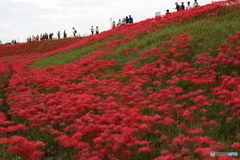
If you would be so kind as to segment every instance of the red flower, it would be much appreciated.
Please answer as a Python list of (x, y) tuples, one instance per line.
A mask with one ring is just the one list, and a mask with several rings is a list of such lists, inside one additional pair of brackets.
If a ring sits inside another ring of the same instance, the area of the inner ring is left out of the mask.
[(188, 129), (187, 133), (188, 132), (190, 134), (204, 134), (205, 132), (201, 129)]
[(240, 143), (235, 143), (231, 145), (231, 147), (237, 150), (240, 150)]
[(153, 150), (149, 147), (141, 147), (143, 148), (139, 148), (138, 151), (138, 152), (147, 153), (151, 152)]

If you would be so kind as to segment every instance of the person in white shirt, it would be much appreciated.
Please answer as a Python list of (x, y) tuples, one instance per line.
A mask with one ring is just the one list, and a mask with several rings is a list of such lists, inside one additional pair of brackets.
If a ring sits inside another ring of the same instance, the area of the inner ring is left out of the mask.
[(114, 22), (113, 20), (112, 27), (113, 28), (117, 27), (116, 26), (115, 20)]
[(186, 10), (187, 9), (191, 9), (192, 8), (190, 4), (190, 2), (187, 2)]
[(75, 37), (77, 32), (75, 28), (73, 26), (72, 30), (73, 28), (73, 36)]
[(100, 33), (99, 32), (99, 29), (97, 25), (96, 27), (96, 34)]
[(193, 2), (193, 7), (199, 7), (199, 5), (197, 1), (198, 0), (195, 0), (194, 4)]
[(93, 26), (91, 26), (91, 30), (92, 36), (94, 34), (94, 30)]
[(119, 19), (119, 21), (117, 25), (117, 26), (121, 26), (122, 24), (121, 19)]
[(122, 25), (125, 25), (126, 24), (126, 20), (125, 16), (122, 20)]

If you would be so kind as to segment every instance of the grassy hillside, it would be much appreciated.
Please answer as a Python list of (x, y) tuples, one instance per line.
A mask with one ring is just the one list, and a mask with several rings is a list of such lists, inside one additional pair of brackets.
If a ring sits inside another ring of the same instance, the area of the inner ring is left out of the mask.
[[(115, 28), (90, 37), (39, 42), (10, 46), (0, 46), (0, 149), (0, 159), (13, 159), (70, 160), (74, 159), (85, 160), (114, 160), (118, 159), (131, 160), (173, 160), (210, 159), (210, 152), (240, 152), (240, 51), (240, 29), (239, 12), (240, 4), (230, 0), (223, 2), (218, 2), (189, 10), (177, 12), (167, 16), (144, 20), (144, 21)], [(235, 160), (240, 158), (240, 156), (216, 156), (212, 159), (222, 159)]]

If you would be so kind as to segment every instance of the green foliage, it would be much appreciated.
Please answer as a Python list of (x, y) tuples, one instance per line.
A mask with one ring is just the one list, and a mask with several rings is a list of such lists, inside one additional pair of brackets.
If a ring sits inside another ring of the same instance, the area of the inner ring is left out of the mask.
[(116, 37), (105, 40), (100, 41), (89, 45), (86, 47), (82, 47), (78, 48), (59, 54), (43, 58), (33, 63), (32, 66), (41, 68), (42, 69), (46, 68), (50, 66), (55, 66), (62, 65), (73, 62), (73, 61), (78, 60), (82, 58), (82, 56), (91, 54), (92, 52), (102, 48), (105, 43), (110, 42), (122, 38), (121, 34), (120, 36), (116, 36)]

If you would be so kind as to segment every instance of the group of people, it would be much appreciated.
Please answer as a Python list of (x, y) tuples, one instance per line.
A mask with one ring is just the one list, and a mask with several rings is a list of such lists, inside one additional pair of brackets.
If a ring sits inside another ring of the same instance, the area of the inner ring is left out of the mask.
[[(42, 34), (39, 35), (41, 36), (37, 35), (35, 36), (33, 35), (27, 38), (27, 42), (33, 41), (44, 40), (53, 39), (53, 35), (55, 34), (51, 33), (48, 34), (46, 33)], [(75, 37), (77, 33), (77, 31), (73, 26), (73, 36)], [(63, 34), (63, 38), (67, 38), (67, 34), (65, 30), (64, 30)], [(61, 34), (59, 30), (57, 33), (58, 40), (59, 39), (61, 38)]]
[[(52, 39), (53, 37), (53, 33), (48, 34), (46, 33), (42, 34), (36, 36), (33, 36), (33, 35), (27, 38), (27, 42), (33, 41), (44, 40)], [(188, 0), (186, 7), (182, 1), (180, 6), (177, 1), (175, 4), (176, 6), (177, 7), (173, 9), (176, 9), (178, 11), (182, 10), (189, 9), (200, 6), (197, 1), (198, 0), (194, 0), (194, 2), (192, 6), (191, 5), (189, 1)], [(117, 24), (114, 20), (112, 23), (112, 28), (113, 28), (127, 24), (133, 23), (133, 19), (130, 14), (129, 16), (124, 17), (122, 20), (120, 18)], [(97, 34), (99, 33), (99, 29), (97, 25), (95, 31), (92, 25), (91, 28), (91, 33), (93, 36), (94, 32)], [(73, 36), (75, 37), (77, 33), (77, 31), (73, 26)], [(64, 30), (63, 34), (63, 38), (67, 38), (67, 34), (65, 30)], [(58, 31), (57, 36), (59, 40), (61, 36), (61, 35), (60, 31)], [(166, 13), (166, 15), (171, 13), (169, 11), (167, 8)]]
[(130, 14), (129, 17), (127, 16), (122, 19), (122, 21), (120, 18), (117, 24), (116, 23), (114, 20), (112, 23), (112, 28), (113, 28), (127, 24), (133, 23), (133, 19)]
[[(182, 1), (180, 6), (177, 1), (176, 4), (175, 2), (176, 8), (173, 9), (176, 9), (178, 11), (182, 10), (189, 9), (196, 7), (199, 7), (200, 6), (197, 1), (198, 0), (194, 0), (194, 2), (192, 6), (191, 5), (189, 1), (188, 1), (186, 6), (185, 7), (184, 2), (183, 3)], [(167, 8), (166, 13), (166, 15), (171, 13), (169, 11)]]
[(38, 35), (35, 36), (33, 35), (27, 38), (27, 42), (33, 41), (44, 40), (52, 39), (54, 34), (52, 33), (46, 34), (48, 33), (43, 33), (45, 34), (40, 34), (40, 36)]
[[(99, 33), (99, 29), (97, 25), (96, 27), (95, 32), (97, 35)], [(91, 27), (90, 31), (91, 29), (91, 33), (93, 36), (94, 32), (94, 29), (92, 25)]]

